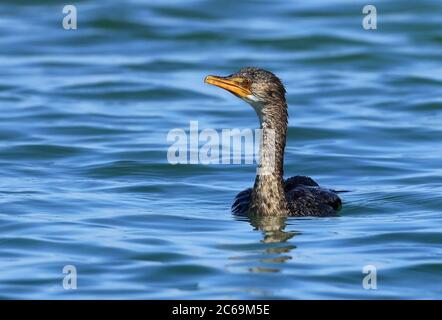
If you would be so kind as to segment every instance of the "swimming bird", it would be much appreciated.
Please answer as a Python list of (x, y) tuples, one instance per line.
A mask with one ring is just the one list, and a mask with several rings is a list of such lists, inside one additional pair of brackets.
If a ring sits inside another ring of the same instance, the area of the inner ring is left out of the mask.
[(288, 109), (285, 96), (286, 90), (280, 79), (274, 73), (258, 68), (246, 67), (233, 74), (224, 77), (210, 75), (205, 78), (205, 83), (219, 87), (232, 93), (252, 106), (258, 116), (262, 132), (260, 154), (257, 173), (254, 186), (239, 193), (236, 197), (232, 206), (232, 213), (240, 215), (281, 216), (327, 216), (334, 215), (341, 207), (341, 200), (335, 191), (320, 187), (311, 177), (301, 176), (295, 176), (284, 180), (283, 164), (288, 122)]

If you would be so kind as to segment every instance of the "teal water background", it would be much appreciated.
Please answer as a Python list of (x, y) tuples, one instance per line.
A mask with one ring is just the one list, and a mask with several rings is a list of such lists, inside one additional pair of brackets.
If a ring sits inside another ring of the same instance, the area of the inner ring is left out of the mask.
[[(87, 299), (92, 298), (277, 299), (442, 298), (442, 125), (442, 1), (251, 1), (215, 0), (175, 1), (109, 1), (87, 0), (74, 2), (17, 0), (0, 2), (0, 298)], [(167, 134), (173, 127), (188, 130), (190, 121), (199, 121), (199, 129), (254, 128), (258, 125), (254, 111), (235, 97), (202, 83), (206, 74), (229, 74), (244, 66), (259, 66), (279, 74), (287, 86), (290, 118), (285, 167), (286, 175), (307, 174), (325, 186), (352, 191), (342, 195), (345, 205), (339, 217), (251, 221), (232, 217), (229, 208), (236, 193), (254, 184), (254, 165), (170, 165), (167, 160)], [(374, 3), (378, 12), (378, 30), (362, 29), (362, 6)], [(62, 29), (63, 5), (75, 4), (78, 11), (78, 30)], [(75, 265), (78, 275), (78, 289), (66, 290), (62, 287), (64, 265)], [(362, 285), (364, 265), (377, 267), (377, 290), (365, 290)]]

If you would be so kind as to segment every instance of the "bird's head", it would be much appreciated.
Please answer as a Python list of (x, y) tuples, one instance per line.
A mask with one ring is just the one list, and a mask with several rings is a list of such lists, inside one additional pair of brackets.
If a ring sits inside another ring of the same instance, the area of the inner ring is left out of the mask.
[(285, 96), (285, 89), (280, 79), (272, 73), (262, 69), (251, 67), (246, 67), (231, 75), (223, 77), (210, 75), (205, 78), (205, 83), (217, 86), (230, 92), (250, 104), (256, 111), (260, 118), (268, 109), (286, 107)]

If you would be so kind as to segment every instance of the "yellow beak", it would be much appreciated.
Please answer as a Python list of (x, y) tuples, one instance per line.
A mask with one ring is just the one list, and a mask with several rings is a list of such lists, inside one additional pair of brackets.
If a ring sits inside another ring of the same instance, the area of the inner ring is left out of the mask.
[(249, 88), (245, 86), (246, 82), (245, 79), (238, 77), (231, 78), (227, 77), (222, 77), (209, 75), (205, 78), (204, 82), (221, 88), (226, 90), (236, 95), (241, 98), (244, 98), (252, 94)]

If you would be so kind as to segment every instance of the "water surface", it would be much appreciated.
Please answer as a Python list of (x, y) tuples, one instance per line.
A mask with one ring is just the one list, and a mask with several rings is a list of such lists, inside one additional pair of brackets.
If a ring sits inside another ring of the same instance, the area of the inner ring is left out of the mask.
[[(62, 29), (62, 2), (53, 0), (34, 1), (21, 0), (0, 3), (0, 235), (0, 298), (99, 299), (134, 298), (239, 299), (442, 298), (441, 228), (442, 192), (442, 3), (438, 1), (373, 1), (378, 10), (378, 30), (362, 29), (362, 1), (317, 1), (302, 4), (297, 1), (140, 1), (75, 1), (78, 11), (78, 30)], [(339, 217), (252, 221), (233, 217), (229, 208), (236, 193), (254, 184), (254, 165), (170, 165), (167, 160), (167, 134), (173, 127), (188, 130), (190, 121), (198, 121), (200, 129), (255, 128), (259, 124), (252, 109), (229, 94), (203, 84), (206, 74), (228, 74), (248, 65), (263, 67), (277, 73), (287, 86), (290, 118), (285, 173), (310, 175), (322, 185), (352, 191), (343, 195), (344, 207)], [(78, 273), (78, 290), (63, 290), (63, 266), (75, 265)], [(362, 286), (364, 265), (377, 267), (377, 290), (365, 290)]]

